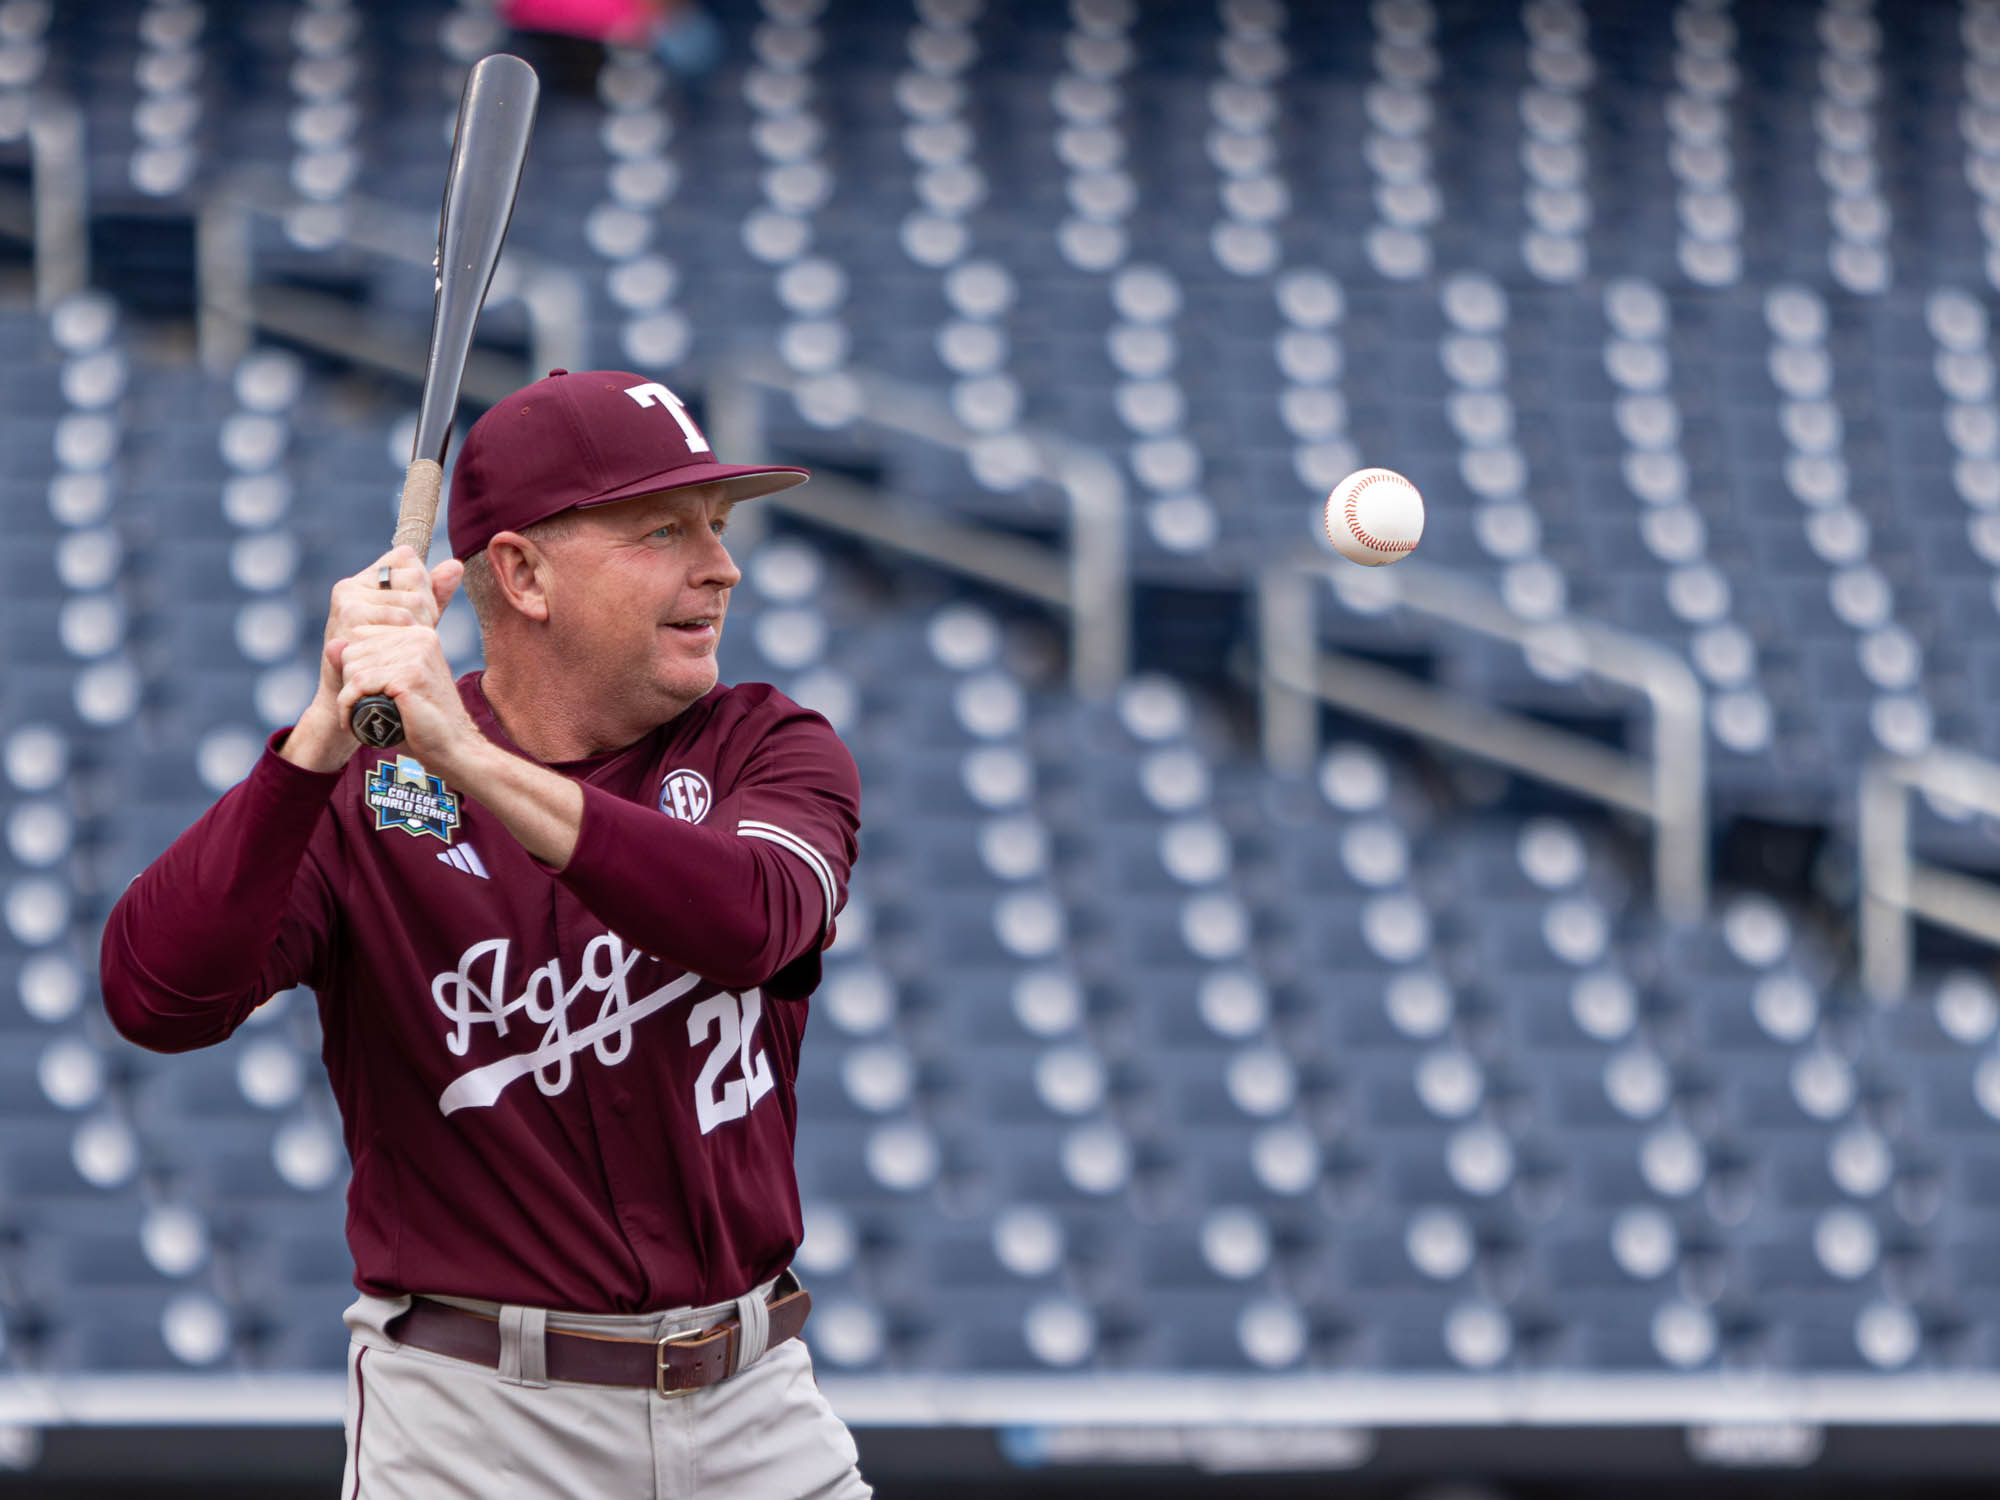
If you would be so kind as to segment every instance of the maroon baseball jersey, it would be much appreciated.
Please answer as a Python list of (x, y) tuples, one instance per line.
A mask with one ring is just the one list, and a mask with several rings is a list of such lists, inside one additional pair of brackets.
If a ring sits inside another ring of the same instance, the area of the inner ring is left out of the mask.
[[(324, 1051), (353, 1164), (347, 1222), (358, 1287), (375, 1294), (444, 1293), (591, 1312), (642, 1311), (733, 1298), (789, 1264), (802, 1232), (793, 1161), (796, 1064), (810, 996), (857, 848), (859, 785), (853, 760), (827, 723), (763, 684), (720, 687), (630, 748), (552, 768), (582, 783), (585, 804), (575, 856), (560, 873), (535, 860), (491, 813), (405, 756), (363, 749), (338, 773), (307, 772), (268, 750), (253, 771), (126, 889), (106, 924), (102, 990), (114, 1025), (141, 1046), (176, 1052), (221, 1041), (270, 994), (302, 982), (318, 992)], [(512, 749), (472, 674), (459, 683), (467, 707), (487, 737)]]

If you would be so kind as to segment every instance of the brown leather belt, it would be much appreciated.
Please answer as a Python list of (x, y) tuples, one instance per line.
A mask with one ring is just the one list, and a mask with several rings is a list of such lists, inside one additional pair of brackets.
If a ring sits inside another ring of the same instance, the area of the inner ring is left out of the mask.
[[(648, 1341), (548, 1329), (544, 1333), (547, 1375), (553, 1381), (652, 1388), (663, 1396), (677, 1396), (718, 1383), (735, 1371), (741, 1333), (740, 1321), (734, 1315), (717, 1324)], [(501, 1339), (498, 1319), (419, 1296), (387, 1330), (398, 1343), (497, 1369), (500, 1365)], [(767, 1301), (769, 1320), (767, 1349), (799, 1335), (811, 1308), (810, 1294), (787, 1271)]]

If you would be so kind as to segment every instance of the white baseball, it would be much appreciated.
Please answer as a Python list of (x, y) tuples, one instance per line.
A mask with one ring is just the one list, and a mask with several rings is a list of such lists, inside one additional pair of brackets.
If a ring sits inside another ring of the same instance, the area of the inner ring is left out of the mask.
[(1344, 557), (1369, 567), (1396, 563), (1415, 549), (1422, 535), (1425, 518), (1424, 502), (1415, 485), (1401, 474), (1382, 468), (1364, 468), (1348, 476), (1333, 488), (1326, 501), (1324, 516), (1325, 530), (1334, 548)]

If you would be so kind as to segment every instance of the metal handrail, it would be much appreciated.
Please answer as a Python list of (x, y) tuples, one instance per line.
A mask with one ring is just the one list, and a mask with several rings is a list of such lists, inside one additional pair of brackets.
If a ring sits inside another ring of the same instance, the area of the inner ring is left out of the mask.
[(88, 226), (88, 164), (83, 113), (73, 101), (57, 93), (38, 94), (33, 104), (29, 130), (35, 298), (37, 308), (45, 312), (67, 296), (81, 291), (90, 284), (90, 238)]
[(26, 187), (0, 186), (0, 234), (30, 244), (35, 308), (44, 314), (67, 297), (90, 286), (89, 173), (85, 117), (73, 100), (58, 90), (38, 86), (32, 91), (26, 128), (28, 180)]
[(1993, 817), (2000, 817), (2000, 764), (1965, 751), (1937, 747), (1915, 756), (1877, 756), (1864, 768), (1859, 797), (1859, 853), (1862, 875), (1860, 936), (1864, 985), (1873, 999), (1884, 1004), (1899, 1002), (1909, 987), (1913, 962), (1912, 917), (1920, 917), (1975, 939), (2000, 947), (2000, 885), (1917, 861), (1910, 847), (1909, 794), (1913, 789)]
[[(1129, 671), (1132, 603), (1126, 543), (1129, 504), (1118, 467), (1095, 449), (1043, 429), (1020, 428), (1036, 455), (1037, 475), (1061, 489), (1067, 504), (1067, 550), (1044, 547), (993, 528), (928, 512), (920, 517), (878, 519), (822, 499), (832, 487), (820, 482), (772, 498), (773, 508), (808, 515), (1065, 609), (1071, 617), (1071, 685), (1083, 697), (1102, 700), (1113, 692)], [(706, 385), (706, 404), (730, 452), (762, 453), (763, 446), (756, 391), (794, 394), (806, 380), (770, 356), (743, 354), (717, 364)], [(960, 423), (947, 404), (928, 390), (870, 372), (848, 370), (861, 396), (861, 421), (969, 454), (980, 436)]]
[[(1487, 586), (1454, 571), (1412, 561), (1365, 573), (1351, 565), (1302, 548), (1286, 564), (1266, 569), (1259, 579), (1260, 713), (1266, 759), (1277, 770), (1302, 773), (1317, 755), (1318, 702), (1324, 701), (1647, 817), (1654, 823), (1654, 894), (1664, 917), (1679, 924), (1700, 919), (1708, 899), (1705, 702), (1701, 684), (1683, 660), (1651, 642), (1597, 622), (1566, 616), (1540, 621), (1523, 621)], [(1647, 763), (1522, 716), (1473, 707), (1403, 674), (1320, 648), (1314, 614), (1314, 584), (1330, 582), (1355, 604), (1370, 611), (1399, 607), (1516, 645), (1560, 666), (1565, 675), (1593, 676), (1645, 695), (1652, 714), (1651, 759)]]
[[(299, 195), (282, 172), (269, 166), (252, 166), (233, 173), (203, 200), (196, 221), (197, 331), (200, 360), (210, 371), (225, 372), (248, 351), (258, 319), (252, 228), (258, 216), (280, 219), (304, 210), (329, 210), (338, 215), (337, 245), (428, 268), (435, 267), (438, 219), (360, 194), (349, 194), (333, 205)], [(488, 306), (518, 298), (529, 323), (531, 353), (521, 385), (542, 369), (582, 367), (587, 361), (588, 303), (582, 277), (562, 263), (510, 248), (500, 258), (487, 299)]]

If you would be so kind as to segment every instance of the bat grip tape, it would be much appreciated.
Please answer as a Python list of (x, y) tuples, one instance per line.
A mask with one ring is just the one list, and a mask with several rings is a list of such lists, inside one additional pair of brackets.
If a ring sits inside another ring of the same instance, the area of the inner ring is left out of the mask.
[(442, 488), (443, 474), (441, 463), (432, 459), (417, 459), (408, 467), (391, 547), (410, 546), (422, 560), (428, 552)]

